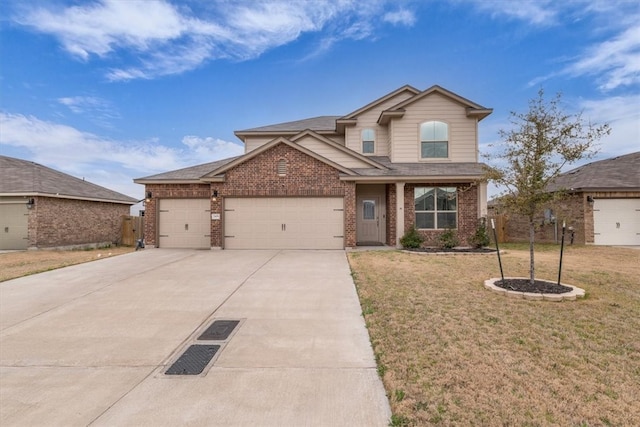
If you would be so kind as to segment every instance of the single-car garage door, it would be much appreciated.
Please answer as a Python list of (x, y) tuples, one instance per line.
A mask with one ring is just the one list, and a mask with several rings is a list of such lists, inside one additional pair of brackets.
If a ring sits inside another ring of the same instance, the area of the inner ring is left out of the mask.
[(159, 247), (166, 248), (183, 248), (210, 249), (211, 245), (211, 208), (209, 199), (159, 199)]
[(28, 245), (28, 210), (24, 201), (17, 203), (0, 203), (0, 250), (12, 250), (27, 249)]
[(225, 249), (344, 249), (344, 209), (343, 198), (321, 197), (315, 198), (303, 197), (279, 198), (226, 198), (224, 216)]
[(594, 204), (594, 243), (597, 245), (640, 245), (640, 199), (636, 198), (630, 198), (626, 199), (595, 199)]

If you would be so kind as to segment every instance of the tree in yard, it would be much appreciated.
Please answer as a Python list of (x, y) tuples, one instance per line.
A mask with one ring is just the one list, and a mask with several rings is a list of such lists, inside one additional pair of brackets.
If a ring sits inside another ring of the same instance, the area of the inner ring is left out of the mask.
[(544, 92), (541, 88), (537, 97), (529, 101), (529, 109), (526, 113), (510, 112), (510, 120), (513, 129), (498, 131), (502, 141), (500, 152), (490, 154), (490, 159), (498, 160), (498, 165), (486, 167), (486, 178), (493, 181), (501, 188), (500, 201), (508, 211), (520, 214), (528, 218), (530, 251), (530, 280), (533, 285), (535, 278), (534, 257), (535, 215), (545, 204), (565, 196), (562, 192), (548, 192), (547, 187), (560, 174), (563, 167), (583, 159), (593, 158), (597, 151), (595, 145), (600, 138), (610, 133), (609, 124), (597, 125), (584, 121), (581, 114), (566, 114), (560, 106), (561, 94), (557, 94), (551, 101), (545, 101)]

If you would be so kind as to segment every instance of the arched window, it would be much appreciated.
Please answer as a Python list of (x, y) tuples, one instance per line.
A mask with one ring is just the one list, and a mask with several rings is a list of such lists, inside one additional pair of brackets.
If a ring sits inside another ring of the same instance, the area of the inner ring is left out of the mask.
[(438, 121), (429, 121), (421, 124), (420, 128), (421, 150), (421, 158), (448, 158), (448, 139), (449, 141), (448, 126), (446, 123)]
[(361, 134), (362, 142), (362, 153), (367, 154), (371, 154), (375, 153), (375, 130), (368, 128), (362, 130)]

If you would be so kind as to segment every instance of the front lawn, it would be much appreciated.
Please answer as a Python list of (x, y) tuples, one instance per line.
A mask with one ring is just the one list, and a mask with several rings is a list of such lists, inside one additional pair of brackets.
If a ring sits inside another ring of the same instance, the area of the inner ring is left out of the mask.
[[(500, 277), (496, 255), (422, 255), (383, 251), (351, 252), (349, 257), (377, 362), (393, 411), (392, 425), (573, 426), (639, 425), (640, 421), (640, 250), (618, 248), (573, 246), (565, 249), (562, 282), (586, 289), (586, 298), (570, 302), (528, 301), (509, 298), (486, 290), (482, 285), (485, 278)], [(528, 276), (528, 251), (524, 248), (508, 247), (503, 259), (506, 276)], [(537, 278), (556, 280), (559, 250), (537, 252)]]

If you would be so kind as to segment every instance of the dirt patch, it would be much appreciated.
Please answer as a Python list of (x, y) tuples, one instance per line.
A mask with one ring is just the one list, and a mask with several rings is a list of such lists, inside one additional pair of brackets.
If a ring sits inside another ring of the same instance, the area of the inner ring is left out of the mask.
[(24, 276), (91, 261), (94, 261), (135, 251), (133, 247), (113, 247), (109, 248), (88, 250), (52, 250), (20, 251), (0, 253), (0, 282)]
[[(640, 361), (640, 251), (620, 248), (583, 246), (565, 248), (562, 280), (587, 290), (586, 298), (575, 301), (554, 303), (506, 298), (483, 287), (484, 280), (499, 275), (497, 258), (448, 256), (420, 257), (402, 252), (354, 252), (348, 254), (377, 362), (393, 411), (392, 425), (407, 426), (440, 425), (458, 426), (549, 425), (636, 425), (640, 407), (637, 392)], [(507, 253), (502, 256), (505, 274), (514, 277), (528, 277), (528, 249), (518, 250), (505, 245)], [(536, 253), (538, 279), (557, 278), (559, 247), (551, 245)]]

